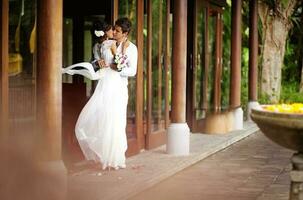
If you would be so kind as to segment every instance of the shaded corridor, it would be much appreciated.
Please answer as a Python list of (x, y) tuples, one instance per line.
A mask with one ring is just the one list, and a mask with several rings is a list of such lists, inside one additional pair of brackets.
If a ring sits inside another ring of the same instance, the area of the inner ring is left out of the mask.
[(289, 172), (291, 168), (290, 162), (290, 158), (293, 152), (282, 147), (278, 146), (265, 137), (262, 133), (258, 132), (246, 138), (207, 158), (190, 167), (159, 183), (153, 187), (138, 194), (132, 200), (148, 199), (169, 200), (189, 199), (194, 200), (254, 200), (287, 200), (290, 186)]

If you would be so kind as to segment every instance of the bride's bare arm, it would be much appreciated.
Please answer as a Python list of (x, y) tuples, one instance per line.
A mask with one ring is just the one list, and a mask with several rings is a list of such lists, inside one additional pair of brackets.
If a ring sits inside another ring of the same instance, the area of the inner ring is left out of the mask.
[(117, 49), (116, 42), (113, 42), (111, 46), (111, 51), (112, 55), (114, 55), (115, 56), (117, 52)]
[(122, 54), (125, 54), (127, 48), (130, 44), (129, 40), (127, 38), (122, 44)]

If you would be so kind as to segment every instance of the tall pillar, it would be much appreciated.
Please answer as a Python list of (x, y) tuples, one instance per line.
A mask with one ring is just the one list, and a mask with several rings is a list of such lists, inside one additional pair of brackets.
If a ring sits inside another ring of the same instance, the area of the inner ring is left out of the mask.
[(111, 24), (114, 24), (117, 19), (118, 19), (119, 15), (118, 16), (119, 12), (118, 14), (119, 10), (119, 1), (117, 0), (112, 0), (111, 3), (111, 9), (112, 7), (111, 14)]
[(62, 76), (61, 72), (62, 62), (62, 51), (63, 5), (62, 0), (42, 0), (37, 2), (38, 6), (37, 13), (37, 71), (37, 137), (39, 146), (38, 151), (38, 157), (42, 167), (42, 169), (56, 177), (56, 183), (52, 184), (58, 192), (57, 199), (65, 199), (65, 195), (67, 180), (67, 173), (61, 157), (61, 137), (62, 99)]
[(257, 99), (257, 91), (258, 69), (258, 26), (257, 28), (258, 22), (258, 1), (256, 0), (252, 0), (250, 1), (249, 2), (249, 82), (248, 95), (249, 99), (247, 107), (247, 119), (251, 121), (250, 115), (252, 107), (253, 108), (257, 108), (259, 105)]
[(8, 134), (8, 101), (8, 63), (9, 65), (8, 56), (9, 58), (8, 51), (8, 38), (9, 28), (8, 21), (9, 23), (8, 14), (8, 0), (2, 0), (0, 6), (1, 15), (0, 24), (1, 29), (0, 36), (1, 40), (0, 41), (0, 128), (1, 132), (0, 137), (0, 142), (4, 142), (4, 144), (6, 143), (4, 139)]
[[(137, 12), (136, 14), (138, 22), (137, 25), (136, 34), (137, 38), (136, 38), (138, 53), (138, 61), (137, 66), (143, 66), (143, 59), (144, 49), (143, 42), (144, 40), (142, 32), (143, 32), (144, 18), (144, 2), (142, 1), (137, 1)], [(143, 103), (137, 103), (136, 106), (136, 130), (138, 149), (143, 149), (144, 147), (144, 133), (142, 133), (143, 127)], [(138, 67), (137, 69), (136, 84), (136, 102), (142, 102), (144, 101), (143, 92), (142, 94), (144, 82), (143, 77), (143, 67)]]
[(244, 128), (243, 127), (243, 111), (241, 107), (241, 38), (242, 40), (241, 33), (241, 16), (242, 0), (232, 0), (232, 21), (231, 28), (232, 32), (231, 45), (231, 74), (230, 83), (231, 81), (230, 88), (230, 108), (233, 109), (234, 120), (233, 129), (235, 130)]
[(174, 0), (173, 3), (173, 44), (172, 67), (172, 95), (171, 118), (171, 123), (168, 128), (167, 145), (167, 153), (171, 154), (180, 155), (188, 155), (189, 151), (190, 135), (189, 128), (186, 122), (186, 80), (187, 40), (187, 0)]

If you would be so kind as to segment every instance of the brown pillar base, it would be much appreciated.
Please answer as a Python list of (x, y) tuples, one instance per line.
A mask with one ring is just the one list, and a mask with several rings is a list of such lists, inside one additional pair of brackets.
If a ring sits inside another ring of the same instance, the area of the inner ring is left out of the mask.
[(38, 171), (40, 175), (41, 180), (39, 180), (39, 181), (41, 185), (39, 187), (40, 199), (66, 200), (67, 198), (67, 170), (62, 160), (57, 160), (59, 161), (49, 161), (41, 162), (38, 166)]
[[(233, 126), (234, 120), (233, 113), (229, 111), (226, 112), (210, 113), (206, 115), (204, 122), (204, 130), (201, 132), (208, 134), (224, 134), (229, 132), (233, 130)], [(218, 125), (219, 123), (219, 127)]]
[(303, 200), (303, 153), (298, 152), (300, 153), (296, 153), (292, 156), (291, 160), (293, 168), (291, 172), (290, 173), (291, 182), (290, 193), (290, 200)]
[(1, 188), (0, 195), (0, 199), (12, 199), (35, 200), (67, 200), (67, 171), (62, 160), (55, 161), (43, 162), (34, 159), (33, 152), (25, 148), (20, 148), (16, 145), (12, 145), (8, 147), (4, 146), (0, 146), (0, 155), (1, 159), (0, 170), (0, 182)]

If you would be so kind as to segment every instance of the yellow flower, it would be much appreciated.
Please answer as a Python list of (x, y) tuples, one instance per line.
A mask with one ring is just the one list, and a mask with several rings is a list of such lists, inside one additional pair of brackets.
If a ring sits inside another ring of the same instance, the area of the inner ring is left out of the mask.
[(295, 103), (291, 104), (282, 104), (268, 105), (264, 106), (264, 109), (270, 111), (274, 112), (291, 113), (303, 114), (303, 103)]

